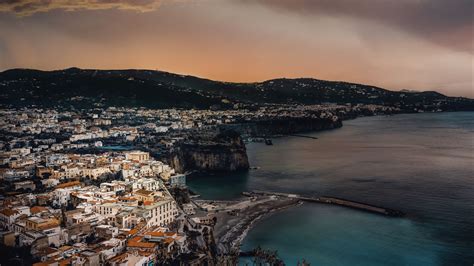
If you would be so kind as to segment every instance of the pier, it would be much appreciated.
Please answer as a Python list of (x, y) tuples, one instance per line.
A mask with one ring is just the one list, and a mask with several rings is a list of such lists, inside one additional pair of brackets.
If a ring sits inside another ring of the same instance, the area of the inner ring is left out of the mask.
[(314, 139), (318, 139), (317, 137), (305, 135), (297, 134), (289, 134), (288, 136), (298, 137), (305, 138)]
[(296, 199), (307, 202), (308, 202), (337, 205), (350, 208), (369, 212), (388, 216), (393, 217), (401, 217), (405, 215), (404, 213), (400, 211), (382, 207), (373, 205), (350, 200), (333, 197), (328, 197), (324, 196), (318, 197), (305, 196), (296, 194), (285, 193), (264, 191), (254, 191), (250, 192), (243, 192), (243, 195), (247, 196), (258, 195), (262, 195), (284, 197)]

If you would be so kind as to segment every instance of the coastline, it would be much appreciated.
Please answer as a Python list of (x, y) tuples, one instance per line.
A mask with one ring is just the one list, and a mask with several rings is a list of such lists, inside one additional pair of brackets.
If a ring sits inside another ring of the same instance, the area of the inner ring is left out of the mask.
[(232, 254), (239, 253), (241, 244), (248, 233), (259, 220), (268, 215), (291, 207), (303, 204), (301, 201), (293, 199), (279, 199), (270, 197), (265, 199), (260, 203), (245, 208), (240, 211), (236, 217), (225, 214), (220, 214), (214, 229), (214, 237), (218, 246), (219, 253), (224, 254)]
[[(368, 115), (360, 114), (352, 116), (340, 117), (341, 125), (337, 127), (329, 128), (314, 130), (304, 130), (289, 134), (276, 134), (265, 136), (266, 138), (275, 139), (292, 137), (305, 138), (316, 140), (319, 139), (311, 135), (311, 134), (319, 132), (336, 130), (344, 127), (344, 121), (351, 121), (356, 120), (361, 118), (380, 117), (392, 116), (409, 115), (425, 115), (432, 114), (455, 113), (470, 113), (474, 112), (474, 110), (447, 110), (445, 111), (438, 111), (408, 112), (397, 112), (385, 114), (384, 113)], [(247, 137), (245, 143), (246, 144), (254, 142), (264, 142), (262, 141), (248, 140), (251, 139), (257, 139), (262, 137), (256, 136), (252, 137)]]
[(232, 242), (232, 248), (233, 248), (240, 252), (241, 251), (240, 249), (242, 242), (245, 238), (250, 230), (255, 226), (257, 222), (266, 216), (269, 216), (274, 213), (280, 211), (296, 206), (302, 205), (304, 203), (300, 201), (298, 201), (298, 202), (279, 207), (272, 209), (265, 213), (260, 214), (248, 223), (246, 227), (242, 230), (240, 235)]
[[(235, 233), (235, 236), (233, 236), (233, 240), (231, 243), (234, 250), (240, 251), (241, 244), (246, 237), (250, 230), (258, 224), (265, 215), (269, 215), (280, 210), (285, 209), (285, 208), (276, 208), (265, 213), (262, 213), (261, 215), (254, 217), (247, 222), (244, 227), (238, 230), (239, 234)], [(396, 115), (406, 115), (411, 117), (413, 115), (419, 115), (424, 116), (434, 114), (431, 112), (427, 112), (423, 113), (401, 113)], [(462, 112), (454, 111), (443, 112), (435, 113), (435, 115), (441, 115), (444, 113), (472, 113), (472, 111), (460, 111)], [(360, 116), (353, 119), (346, 119), (349, 120), (354, 120), (358, 118), (369, 118), (375, 116)], [(244, 250), (246, 254), (250, 250)], [(383, 117), (383, 115), (379, 115), (378, 117)], [(292, 206), (285, 207), (288, 208)]]

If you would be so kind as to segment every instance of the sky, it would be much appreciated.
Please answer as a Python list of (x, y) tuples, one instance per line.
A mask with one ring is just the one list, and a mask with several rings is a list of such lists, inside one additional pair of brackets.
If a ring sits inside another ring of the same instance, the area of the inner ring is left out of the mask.
[(330, 80), (340, 80), (373, 85), (395, 90), (435, 90), (448, 95), (474, 98), (473, 77), (473, 57), (474, 9), (472, 0), (225, 0), (0, 0), (0, 71), (12, 68), (31, 68), (49, 70), (73, 67), (107, 69), (152, 69), (192, 75), (223, 81), (250, 82), (285, 77), (289, 78), (306, 77)]

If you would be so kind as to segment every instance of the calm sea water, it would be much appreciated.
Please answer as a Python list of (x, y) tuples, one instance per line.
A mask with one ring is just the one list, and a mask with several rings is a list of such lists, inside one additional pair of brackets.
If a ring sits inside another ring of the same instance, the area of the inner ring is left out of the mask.
[(202, 177), (188, 180), (189, 186), (206, 198), (221, 199), (239, 197), (241, 192), (257, 189), (341, 197), (401, 210), (409, 215), (405, 218), (389, 218), (335, 206), (326, 206), (309, 203), (265, 217), (249, 233), (242, 246), (242, 250), (249, 250), (257, 246), (278, 250), (280, 257), (289, 265), (294, 265), (303, 258), (315, 265), (474, 265), (474, 112), (414, 114), (385, 117), (368, 117), (344, 122), (344, 128), (329, 131), (312, 133), (318, 140), (293, 137), (275, 139), (273, 147), (257, 143), (247, 145), (250, 163), (261, 168), (241, 174)]

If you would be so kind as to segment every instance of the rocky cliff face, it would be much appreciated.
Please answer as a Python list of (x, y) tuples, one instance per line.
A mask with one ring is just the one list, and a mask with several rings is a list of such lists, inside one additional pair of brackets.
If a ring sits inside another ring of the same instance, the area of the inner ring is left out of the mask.
[(234, 131), (225, 130), (214, 133), (209, 133), (194, 135), (190, 138), (176, 145), (170, 153), (170, 163), (178, 172), (195, 171), (211, 171), (215, 172), (224, 171), (233, 171), (246, 170), (249, 168), (249, 164), (245, 146), (239, 134)]
[(220, 129), (196, 132), (191, 133), (186, 139), (176, 144), (170, 152), (168, 159), (171, 166), (181, 173), (188, 171), (215, 172), (220, 172), (246, 170), (249, 168), (249, 164), (245, 145), (240, 135), (255, 137), (262, 136), (269, 137), (277, 135), (286, 135), (305, 132), (325, 130), (337, 128), (343, 126), (341, 120), (336, 118), (283, 118), (285, 119), (267, 120), (231, 125), (223, 125)]
[(286, 135), (306, 132), (326, 130), (342, 127), (342, 121), (338, 118), (318, 118), (297, 117), (293, 118), (287, 118), (268, 120), (263, 120), (254, 122), (231, 125), (224, 125), (224, 127), (233, 129), (246, 136), (255, 137), (269, 137), (277, 135)]

